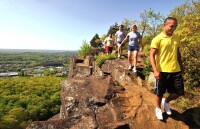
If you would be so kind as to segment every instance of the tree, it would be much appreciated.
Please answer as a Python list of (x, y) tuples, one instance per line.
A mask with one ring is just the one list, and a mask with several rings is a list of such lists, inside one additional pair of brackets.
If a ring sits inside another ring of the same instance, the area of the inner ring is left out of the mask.
[(110, 34), (115, 34), (118, 30), (119, 26), (116, 22), (114, 25), (111, 25), (107, 33), (107, 34), (112, 33)]
[(27, 119), (28, 115), (26, 111), (25, 113), (25, 109), (21, 107), (16, 107), (18, 108), (13, 108), (7, 113), (11, 116), (15, 116), (16, 119), (20, 122), (21, 122)]
[[(124, 25), (124, 28), (126, 35), (129, 31), (130, 33), (130, 30), (131, 26), (136, 25), (137, 25), (137, 28), (140, 22), (136, 20), (129, 20), (125, 18), (122, 22), (122, 25)], [(138, 28), (138, 31), (140, 31), (140, 28)]]
[(200, 58), (200, 51), (199, 53), (200, 45), (199, 47), (200, 39), (200, 2), (198, 1), (192, 1), (191, 3), (187, 2), (178, 7), (171, 11), (171, 12), (169, 15), (177, 18), (178, 22), (178, 26), (176, 31), (174, 32), (179, 35), (180, 35), (183, 46), (181, 50), (181, 54), (183, 59), (184, 72), (185, 84), (186, 88), (190, 89), (191, 88), (196, 87), (200, 85), (200, 66), (199, 68), (200, 61), (199, 56)]
[(95, 48), (101, 48), (102, 47), (102, 43), (100, 39), (98, 34), (95, 34), (95, 35), (90, 42), (90, 45)]
[(155, 13), (153, 9), (149, 8), (151, 9), (147, 11), (148, 10), (144, 10), (144, 12), (140, 14), (140, 18), (142, 19), (140, 26), (143, 28), (142, 31), (142, 38), (145, 34), (148, 35), (152, 35), (154, 37), (161, 31), (162, 27), (163, 26), (161, 26), (164, 20), (164, 17), (159, 13), (161, 12)]
[(88, 55), (92, 53), (92, 49), (91, 45), (86, 42), (86, 40), (84, 40), (81, 47), (78, 51), (78, 55), (80, 56), (84, 56)]

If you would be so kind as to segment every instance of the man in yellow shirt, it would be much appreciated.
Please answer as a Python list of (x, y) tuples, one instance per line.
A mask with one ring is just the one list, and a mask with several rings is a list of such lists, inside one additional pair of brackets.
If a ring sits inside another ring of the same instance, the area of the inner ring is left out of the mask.
[[(163, 120), (162, 112), (161, 107), (161, 102), (167, 114), (170, 115), (172, 114), (168, 104), (171, 100), (177, 99), (180, 95), (184, 95), (184, 87), (182, 75), (182, 67), (181, 56), (179, 50), (180, 46), (180, 40), (178, 36), (174, 35), (173, 34), (178, 24), (176, 19), (172, 17), (169, 17), (165, 19), (164, 24), (164, 31), (162, 32), (153, 39), (151, 43), (150, 56), (150, 60), (156, 81), (155, 85), (156, 101), (156, 108), (155, 110), (156, 116), (159, 120)], [(163, 98), (163, 94), (167, 91), (166, 90), (170, 93), (168, 97), (167, 98)]]

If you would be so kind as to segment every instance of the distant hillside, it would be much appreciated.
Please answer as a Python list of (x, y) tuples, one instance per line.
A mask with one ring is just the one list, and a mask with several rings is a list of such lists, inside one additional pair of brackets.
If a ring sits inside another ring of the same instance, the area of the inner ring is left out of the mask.
[[(21, 49), (0, 49), (0, 73), (14, 72), (18, 72), (25, 69), (27, 70), (26, 73), (35, 67), (39, 66), (44, 65), (44, 67), (49, 66), (55, 66), (53, 67), (61, 66), (65, 66), (66, 70), (69, 63), (69, 57), (72, 55), (76, 55), (76, 51), (52, 50), (31, 50), (25, 49), (27, 50)], [(30, 71), (32, 72), (33, 72), (32, 70)]]
[(0, 49), (0, 52), (17, 52), (21, 53), (26, 52), (47, 52), (54, 53), (61, 52), (65, 52), (70, 53), (68, 52), (72, 53), (70, 52), (75, 53), (78, 51), (72, 50), (53, 50), (39, 49)]

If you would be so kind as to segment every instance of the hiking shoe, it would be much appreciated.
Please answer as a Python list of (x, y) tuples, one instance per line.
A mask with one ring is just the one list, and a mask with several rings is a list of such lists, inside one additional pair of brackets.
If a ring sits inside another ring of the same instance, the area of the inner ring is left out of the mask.
[(133, 70), (133, 72), (137, 72), (136, 67), (135, 67), (131, 70)]
[(130, 71), (132, 68), (132, 66), (130, 64), (128, 68)]
[(120, 54), (118, 54), (118, 58), (120, 58)]
[(168, 115), (171, 115), (172, 113), (168, 104), (168, 103), (165, 102), (165, 98), (162, 98), (162, 104), (165, 110)]
[(161, 109), (156, 107), (155, 112), (156, 116), (158, 120), (163, 120), (162, 110)]

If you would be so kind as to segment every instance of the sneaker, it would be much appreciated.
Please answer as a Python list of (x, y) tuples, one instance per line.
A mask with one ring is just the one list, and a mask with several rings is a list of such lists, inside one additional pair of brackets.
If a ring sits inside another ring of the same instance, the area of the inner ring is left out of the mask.
[(131, 70), (133, 70), (133, 72), (137, 72), (136, 67), (135, 67)]
[(132, 68), (132, 66), (130, 64), (128, 68), (130, 71)]
[(168, 115), (171, 115), (172, 113), (168, 104), (168, 103), (165, 102), (165, 98), (162, 98), (162, 104), (165, 110)]
[(156, 108), (155, 111), (156, 116), (158, 120), (163, 120), (162, 110), (160, 108)]
[(118, 54), (118, 58), (120, 58), (120, 54)]

